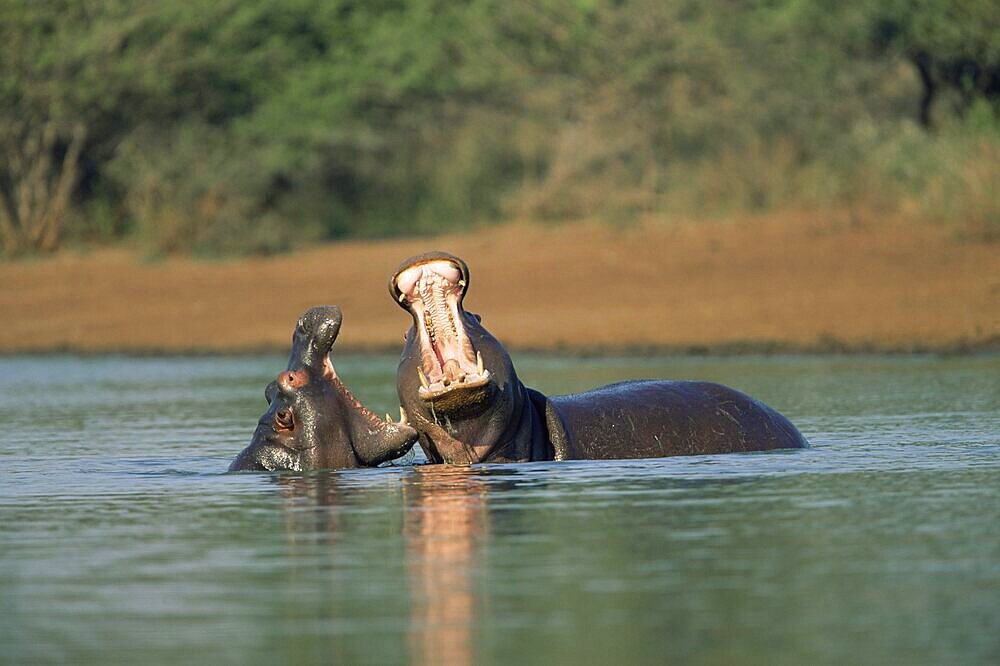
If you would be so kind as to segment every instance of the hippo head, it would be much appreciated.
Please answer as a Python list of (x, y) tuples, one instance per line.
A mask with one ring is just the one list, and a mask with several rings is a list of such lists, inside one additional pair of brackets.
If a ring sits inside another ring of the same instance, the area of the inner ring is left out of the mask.
[(481, 318), (464, 310), (463, 301), (469, 285), (469, 269), (464, 261), (449, 253), (434, 252), (410, 258), (403, 262), (390, 278), (389, 289), (394, 300), (412, 315), (413, 325), (407, 332), (397, 376), (397, 387), (402, 405), (421, 436), (424, 451), (432, 461), (471, 462), (482, 460), (499, 433), (511, 420), (518, 405), (520, 385), (506, 350), (481, 324)]
[(343, 315), (337, 306), (313, 307), (299, 318), (293, 337), (292, 351), (287, 369), (266, 387), (265, 394), (269, 407), (259, 421), (249, 446), (241, 452), (230, 466), (230, 471), (253, 470), (298, 470), (374, 466), (402, 455), (415, 443), (418, 433), (403, 420), (395, 424), (389, 416), (383, 420), (365, 408), (338, 378), (328, 355), (340, 329)]

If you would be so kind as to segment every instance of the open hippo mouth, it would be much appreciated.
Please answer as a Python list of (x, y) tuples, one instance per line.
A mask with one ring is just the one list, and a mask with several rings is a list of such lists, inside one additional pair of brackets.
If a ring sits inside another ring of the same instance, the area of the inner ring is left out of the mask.
[(481, 354), (476, 351), (466, 331), (462, 301), (467, 285), (467, 271), (460, 261), (442, 253), (420, 257), (397, 272), (391, 285), (398, 301), (413, 314), (421, 360), (417, 370), (420, 383), (417, 396), (428, 402), (436, 402), (448, 395), (486, 387), (490, 381), (491, 374), (484, 366)]

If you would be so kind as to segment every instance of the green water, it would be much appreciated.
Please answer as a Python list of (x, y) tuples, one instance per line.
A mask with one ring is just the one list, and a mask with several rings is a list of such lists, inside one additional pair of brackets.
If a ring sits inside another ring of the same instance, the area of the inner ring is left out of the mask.
[[(790, 417), (814, 445), (805, 451), (633, 461), (546, 463), (449, 468), (401, 462), (390, 468), (302, 474), (222, 474), (246, 442), (264, 406), (263, 385), (285, 366), (281, 357), (136, 359), (0, 358), (0, 662), (261, 663), (391, 663), (994, 664), (1000, 662), (1000, 357), (557, 358), (522, 356), (514, 359), (525, 382), (548, 393), (574, 391), (629, 377), (699, 378), (720, 381), (762, 398)], [(394, 411), (394, 357), (335, 357), (340, 374), (376, 412)]]

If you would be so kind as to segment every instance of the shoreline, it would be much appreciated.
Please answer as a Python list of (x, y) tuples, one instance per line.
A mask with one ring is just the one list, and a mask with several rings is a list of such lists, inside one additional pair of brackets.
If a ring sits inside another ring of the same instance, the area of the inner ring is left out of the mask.
[[(974, 341), (963, 341), (942, 345), (883, 346), (876, 343), (852, 344), (837, 340), (829, 340), (812, 344), (795, 344), (778, 341), (751, 341), (710, 345), (616, 346), (594, 347), (581, 346), (565, 347), (521, 347), (514, 345), (504, 345), (510, 353), (544, 357), (548, 356), (574, 358), (615, 357), (633, 358), (658, 356), (679, 358), (757, 356), (769, 357), (822, 356), (912, 356), (969, 357), (1000, 354), (1000, 335), (989, 339)], [(219, 349), (207, 347), (175, 348), (124, 348), (80, 349), (69, 347), (35, 348), (28, 350), (0, 350), (0, 358), (64, 357), (85, 358), (117, 357), (130, 358), (214, 357), (229, 358), (280, 355), (289, 354), (290, 344), (283, 346), (272, 345), (239, 349)], [(403, 347), (338, 345), (331, 354), (334, 359), (339, 355), (366, 356), (398, 355)]]
[(151, 262), (129, 248), (99, 248), (83, 254), (66, 251), (38, 260), (0, 263), (0, 355), (234, 355), (286, 353), (296, 317), (314, 304), (339, 304), (345, 322), (333, 353), (398, 353), (411, 319), (387, 296), (386, 278), (402, 259), (433, 249), (449, 250), (468, 261), (472, 273), (465, 308), (483, 316), (486, 327), (512, 352), (572, 355), (657, 355), (990, 353), (1000, 349), (1000, 244), (959, 239), (946, 227), (827, 211), (701, 222), (650, 220), (623, 228), (585, 221), (554, 226), (510, 223), (447, 236), (329, 243), (278, 256), (207, 261), (173, 257)]

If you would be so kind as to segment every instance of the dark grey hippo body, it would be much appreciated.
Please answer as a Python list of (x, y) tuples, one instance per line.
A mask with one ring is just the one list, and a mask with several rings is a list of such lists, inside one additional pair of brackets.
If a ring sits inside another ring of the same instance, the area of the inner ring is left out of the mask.
[(431, 462), (465, 463), (584, 459), (613, 459), (725, 453), (806, 447), (808, 442), (788, 419), (765, 404), (731, 388), (709, 382), (644, 380), (623, 382), (572, 395), (548, 397), (522, 385), (504, 348), (482, 325), (479, 317), (464, 310), (461, 304), (469, 284), (469, 271), (463, 260), (445, 253), (431, 253), (405, 260), (390, 279), (390, 293), (413, 317), (398, 369), (397, 386), (401, 403), (419, 434), (421, 446)]
[(556, 459), (596, 459), (635, 458), (740, 452), (805, 447), (807, 442), (788, 419), (767, 405), (731, 388), (711, 382), (646, 380), (621, 382), (582, 393), (545, 398), (546, 424)]
[(343, 318), (337, 306), (323, 306), (310, 309), (299, 318), (293, 336), (292, 350), (287, 368), (264, 390), (269, 407), (260, 420), (250, 443), (231, 464), (229, 471), (264, 470), (298, 470), (374, 466), (400, 456), (411, 448), (417, 438), (417, 432), (403, 421), (395, 423), (388, 417), (383, 420), (365, 408), (339, 379), (329, 358), (329, 353), (338, 334)]

